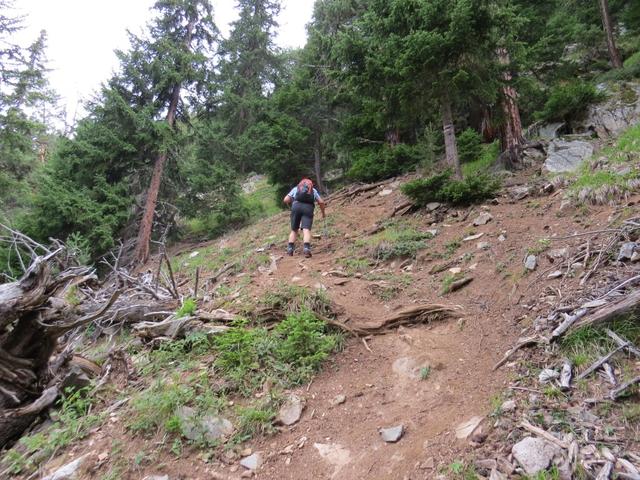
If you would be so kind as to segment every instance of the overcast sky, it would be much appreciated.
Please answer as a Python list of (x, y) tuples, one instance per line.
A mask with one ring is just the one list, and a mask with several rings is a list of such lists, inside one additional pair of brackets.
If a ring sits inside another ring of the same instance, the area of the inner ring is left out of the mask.
[[(47, 55), (51, 69), (50, 78), (52, 86), (63, 99), (63, 103), (67, 106), (68, 114), (71, 118), (79, 101), (86, 100), (110, 75), (118, 64), (113, 50), (128, 48), (126, 29), (139, 34), (151, 16), (149, 10), (155, 0), (15, 0), (16, 13), (26, 15), (25, 23), (26, 29), (20, 35), (21, 44), (34, 40), (42, 29), (47, 30), (48, 40)], [(280, 26), (276, 43), (282, 47), (302, 47), (306, 40), (305, 26), (311, 19), (314, 0), (281, 0), (282, 10), (278, 20)], [(213, 0), (215, 20), (223, 35), (228, 35), (229, 23), (238, 18), (235, 9), (236, 0)]]

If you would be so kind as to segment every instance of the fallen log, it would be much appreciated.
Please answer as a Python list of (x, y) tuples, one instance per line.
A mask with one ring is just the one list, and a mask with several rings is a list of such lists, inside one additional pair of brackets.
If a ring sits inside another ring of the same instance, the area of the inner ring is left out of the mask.
[(576, 323), (569, 330), (573, 330), (589, 325), (591, 326), (608, 322), (622, 316), (631, 315), (640, 313), (640, 289), (634, 291), (619, 302), (599, 309), (592, 314)]
[(630, 387), (638, 383), (640, 383), (640, 376), (638, 376), (624, 383), (614, 390), (610, 392), (610, 398), (615, 401), (621, 395)]

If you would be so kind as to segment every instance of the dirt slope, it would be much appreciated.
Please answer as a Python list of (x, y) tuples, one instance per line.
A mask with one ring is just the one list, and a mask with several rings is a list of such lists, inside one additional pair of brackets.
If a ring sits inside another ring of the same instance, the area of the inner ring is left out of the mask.
[[(381, 262), (362, 273), (351, 273), (345, 278), (330, 272), (347, 270), (348, 260), (368, 252), (367, 231), (404, 201), (396, 181), (341, 205), (329, 204), (330, 237), (314, 240), (314, 257), (306, 260), (298, 252), (293, 258), (283, 255), (288, 219), (284, 213), (208, 246), (259, 248), (274, 257), (277, 269), (262, 268), (229, 276), (225, 281), (231, 291), (243, 284), (255, 298), (283, 282), (325, 289), (330, 298), (344, 310), (341, 319), (360, 324), (374, 323), (395, 310), (416, 303), (441, 303), (462, 306), (463, 319), (404, 328), (367, 339), (367, 343), (351, 338), (346, 346), (309, 385), (295, 392), (307, 400), (301, 421), (273, 436), (257, 439), (244, 446), (263, 454), (265, 461), (255, 478), (263, 479), (433, 479), (454, 460), (474, 455), (474, 447), (466, 440), (456, 440), (455, 427), (475, 416), (485, 416), (493, 409), (492, 401), (504, 387), (510, 371), (491, 369), (535, 316), (531, 306), (546, 295), (550, 284), (543, 272), (553, 266), (541, 256), (537, 271), (526, 274), (522, 262), (528, 250), (539, 248), (539, 240), (605, 226), (613, 211), (608, 207), (595, 207), (588, 211), (560, 210), (562, 195), (530, 196), (516, 202), (506, 192), (495, 201), (468, 209), (439, 209), (432, 213), (423, 210), (398, 221), (421, 231), (438, 230), (414, 261)], [(128, 479), (160, 474), (182, 479), (239, 478), (243, 471), (236, 460), (204, 462), (200, 452), (186, 449), (180, 457), (164, 453), (153, 464), (125, 475)], [(88, 451), (96, 455), (117, 439), (123, 443), (121, 455), (130, 456), (137, 450), (153, 448), (152, 442), (125, 434), (116, 416), (110, 423), (71, 451), (75, 457)], [(448, 270), (432, 275), (433, 266), (447, 264), (474, 279), (466, 288), (444, 295), (442, 289)], [(406, 434), (395, 444), (383, 443), (377, 429), (403, 424)], [(485, 225), (473, 227), (472, 220), (485, 211), (494, 217)], [(509, 180), (511, 185), (526, 182), (530, 177), (525, 174)], [(205, 249), (207, 244), (194, 247), (180, 246), (181, 253)], [(331, 401), (338, 395), (345, 395), (345, 402), (334, 406)], [(389, 283), (393, 287), (388, 295), (379, 294)], [(483, 233), (480, 238), (469, 241), (462, 238)]]

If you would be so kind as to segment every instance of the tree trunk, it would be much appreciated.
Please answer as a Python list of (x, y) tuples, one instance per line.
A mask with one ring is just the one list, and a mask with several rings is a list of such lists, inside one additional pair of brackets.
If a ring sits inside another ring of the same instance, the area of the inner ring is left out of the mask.
[[(135, 260), (141, 264), (146, 263), (149, 257), (151, 234), (152, 234), (153, 222), (160, 187), (167, 156), (166, 152), (160, 152), (156, 159), (150, 185), (145, 202), (145, 208), (138, 235), (134, 255)], [(166, 121), (170, 128), (173, 128), (180, 96), (181, 84), (177, 83), (173, 87), (172, 93), (166, 119)], [(187, 34), (185, 42), (185, 47), (189, 49), (191, 42), (192, 34), (195, 23), (195, 19), (192, 18), (187, 26)]]
[(599, 0), (599, 5), (602, 19), (603, 27), (605, 34), (609, 53), (612, 65), (616, 69), (623, 67), (619, 52), (616, 46), (613, 31), (612, 22), (609, 9), (608, 0)]
[(444, 132), (445, 149), (446, 163), (452, 167), (456, 178), (461, 180), (463, 177), (456, 144), (455, 127), (454, 128), (450, 99), (447, 93), (444, 93), (441, 98), (442, 106), (443, 134)]
[(512, 79), (512, 75), (508, 68), (510, 61), (509, 52), (504, 48), (498, 48), (497, 53), (499, 63), (505, 67), (505, 69), (502, 75), (504, 83), (502, 87), (502, 106), (504, 117), (504, 124), (502, 128), (501, 149), (503, 153), (503, 158), (506, 157), (505, 164), (513, 169), (519, 163), (522, 151), (522, 147), (525, 142), (517, 99), (517, 93), (514, 87), (510, 84)]
[(397, 127), (395, 128), (388, 128), (386, 132), (385, 133), (385, 139), (388, 145), (392, 147), (397, 145), (400, 141), (400, 133), (398, 128)]
[(320, 135), (316, 135), (316, 139), (314, 147), (314, 170), (317, 184), (319, 191), (323, 194), (327, 193), (322, 179), (321, 164), (321, 148)]

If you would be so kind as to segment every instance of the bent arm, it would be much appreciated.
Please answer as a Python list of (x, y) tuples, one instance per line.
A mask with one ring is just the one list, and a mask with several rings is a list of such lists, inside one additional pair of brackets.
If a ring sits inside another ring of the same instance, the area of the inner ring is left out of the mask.
[(292, 201), (292, 197), (288, 194), (284, 196), (283, 202), (288, 205), (291, 204)]

